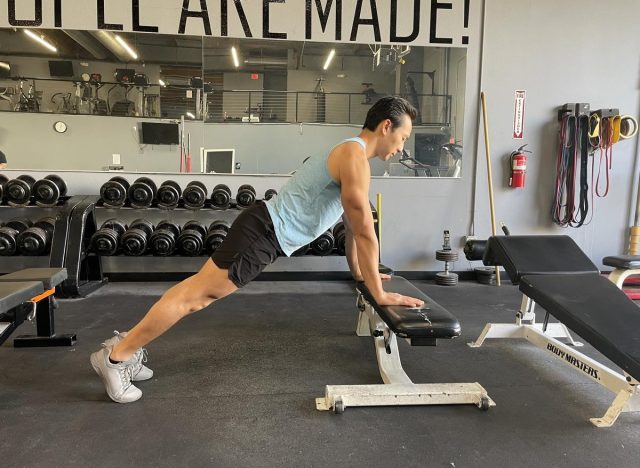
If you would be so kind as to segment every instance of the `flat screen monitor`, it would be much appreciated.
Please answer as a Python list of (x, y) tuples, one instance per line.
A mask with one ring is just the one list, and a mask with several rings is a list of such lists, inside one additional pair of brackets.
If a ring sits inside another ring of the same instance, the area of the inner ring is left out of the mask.
[(50, 77), (73, 77), (74, 75), (73, 63), (70, 61), (56, 61), (52, 60), (48, 62), (49, 64)]
[(202, 152), (201, 162), (202, 172), (209, 173), (224, 173), (233, 174), (235, 169), (235, 149), (203, 149)]
[(146, 144), (164, 145), (179, 144), (179, 125), (176, 123), (167, 123), (145, 122), (141, 122), (141, 143)]
[(11, 75), (11, 68), (10, 63), (2, 61), (0, 61), (0, 78), (9, 78)]

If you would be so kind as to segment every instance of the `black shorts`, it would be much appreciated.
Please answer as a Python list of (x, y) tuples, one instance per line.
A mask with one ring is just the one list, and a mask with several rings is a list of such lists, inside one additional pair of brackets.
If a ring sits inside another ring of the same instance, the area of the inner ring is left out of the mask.
[(274, 262), (278, 256), (285, 256), (280, 246), (275, 234), (273, 223), (264, 201), (259, 201), (242, 212), (233, 223), (225, 239), (221, 245), (211, 256), (212, 260), (219, 268), (228, 270), (228, 277), (239, 289), (252, 281), (268, 265)]

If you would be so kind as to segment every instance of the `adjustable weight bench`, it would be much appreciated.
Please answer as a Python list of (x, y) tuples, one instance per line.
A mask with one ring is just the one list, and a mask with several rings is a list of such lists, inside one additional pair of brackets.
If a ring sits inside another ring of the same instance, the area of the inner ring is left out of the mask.
[[(617, 395), (604, 416), (589, 419), (597, 427), (608, 427), (613, 425), (620, 413), (640, 411), (640, 393), (638, 389), (640, 377), (640, 312), (637, 305), (610, 281), (598, 273), (598, 269), (569, 236), (509, 236), (489, 238), (483, 261), (486, 265), (503, 265), (513, 284), (518, 284), (523, 296), (521, 308), (516, 314), (516, 324), (487, 324), (478, 339), (468, 345), (479, 348), (487, 338), (524, 338), (613, 392)], [(582, 344), (571, 339), (567, 326), (623, 370), (621, 374), (578, 351), (574, 348)], [(534, 308), (536, 303), (546, 310), (545, 322), (536, 324)], [(553, 315), (560, 323), (548, 324), (549, 314)], [(565, 338), (573, 347), (556, 339)]]
[(63, 268), (29, 268), (0, 276), (0, 344), (7, 340), (13, 331), (26, 320), (36, 320), (37, 335), (25, 335), (14, 338), (14, 347), (72, 346), (76, 341), (76, 334), (56, 334), (54, 324), (54, 310), (58, 306), (54, 296), (56, 289), (67, 277), (67, 271)]
[(435, 346), (438, 339), (450, 339), (461, 335), (461, 328), (458, 320), (405, 279), (397, 276), (384, 283), (385, 290), (418, 298), (426, 302), (422, 308), (410, 308), (399, 306), (379, 306), (362, 282), (357, 285), (357, 305), (359, 314), (356, 331), (357, 336), (369, 336), (373, 337), (378, 366), (384, 384), (364, 385), (326, 385), (325, 396), (316, 399), (316, 409), (321, 410), (332, 410), (337, 413), (342, 413), (347, 407), (356, 406), (440, 405), (445, 404), (473, 404), (484, 410), (496, 405), (489, 397), (485, 389), (478, 383), (419, 384), (414, 384), (404, 371), (400, 360), (396, 336), (406, 339), (412, 346)]

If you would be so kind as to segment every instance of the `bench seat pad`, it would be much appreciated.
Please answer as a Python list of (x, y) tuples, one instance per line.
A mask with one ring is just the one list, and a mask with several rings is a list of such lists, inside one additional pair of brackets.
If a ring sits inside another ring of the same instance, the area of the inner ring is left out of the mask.
[(631, 270), (632, 269), (640, 269), (640, 256), (628, 255), (621, 255), (619, 256), (608, 256), (603, 259), (603, 265), (610, 266), (615, 268)]
[(562, 323), (571, 329), (631, 376), (640, 381), (640, 308), (609, 280), (598, 274), (560, 275), (550, 274), (526, 276), (521, 278), (519, 289)]
[(598, 268), (582, 251), (574, 241), (569, 236), (559, 235), (524, 235), (522, 236), (498, 236), (490, 237), (483, 258), (483, 263), (488, 266), (503, 266), (514, 284), (518, 284), (522, 275), (557, 274), (598, 273)]
[(52, 289), (67, 279), (67, 270), (64, 268), (30, 268), (17, 271), (6, 275), (0, 276), (0, 282), (34, 281), (38, 281), (42, 282), (46, 290)]
[(44, 290), (42, 282), (34, 281), (28, 281), (26, 282), (0, 282), (0, 312), (5, 312), (23, 303), (44, 292)]
[(379, 306), (363, 283), (358, 283), (357, 289), (362, 293), (365, 298), (373, 307), (390, 329), (399, 336), (405, 338), (452, 338), (461, 335), (461, 329), (459, 321), (449, 312), (430, 298), (403, 277), (394, 276), (389, 280), (383, 282), (384, 291), (393, 292), (423, 300), (426, 304), (420, 309), (415, 309), (399, 306)]

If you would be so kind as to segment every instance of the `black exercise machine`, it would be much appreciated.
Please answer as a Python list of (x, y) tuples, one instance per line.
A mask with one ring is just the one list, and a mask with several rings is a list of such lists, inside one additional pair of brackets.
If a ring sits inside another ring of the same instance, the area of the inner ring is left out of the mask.
[(385, 290), (418, 298), (426, 302), (422, 308), (410, 308), (399, 306), (379, 306), (363, 283), (357, 285), (359, 315), (356, 332), (358, 336), (373, 336), (377, 360), (383, 384), (363, 385), (327, 385), (324, 397), (315, 399), (317, 410), (332, 410), (337, 413), (342, 413), (346, 407), (358, 406), (442, 405), (447, 404), (473, 404), (484, 410), (495, 405), (481, 385), (476, 383), (416, 384), (412, 382), (403, 369), (400, 360), (396, 336), (406, 339), (411, 346), (435, 346), (438, 339), (450, 339), (461, 335), (461, 328), (458, 320), (445, 309), (428, 297), (405, 279), (397, 276), (385, 282)]
[[(503, 266), (514, 284), (518, 284), (523, 296), (521, 308), (516, 314), (515, 324), (487, 324), (478, 339), (468, 345), (479, 348), (488, 338), (524, 338), (613, 392), (616, 397), (604, 416), (590, 419), (597, 427), (608, 427), (614, 424), (620, 413), (640, 411), (640, 395), (638, 391), (640, 376), (640, 342), (638, 335), (640, 328), (640, 309), (612, 282), (600, 274), (598, 269), (569, 236), (510, 236), (489, 238), (483, 260), (486, 266)], [(575, 348), (583, 345), (571, 338), (567, 326), (623, 370), (620, 373), (579, 352)], [(536, 323), (534, 309), (536, 303), (546, 310), (544, 323)], [(549, 314), (558, 319), (559, 323), (549, 323)], [(570, 345), (560, 342), (558, 338), (567, 339)]]

